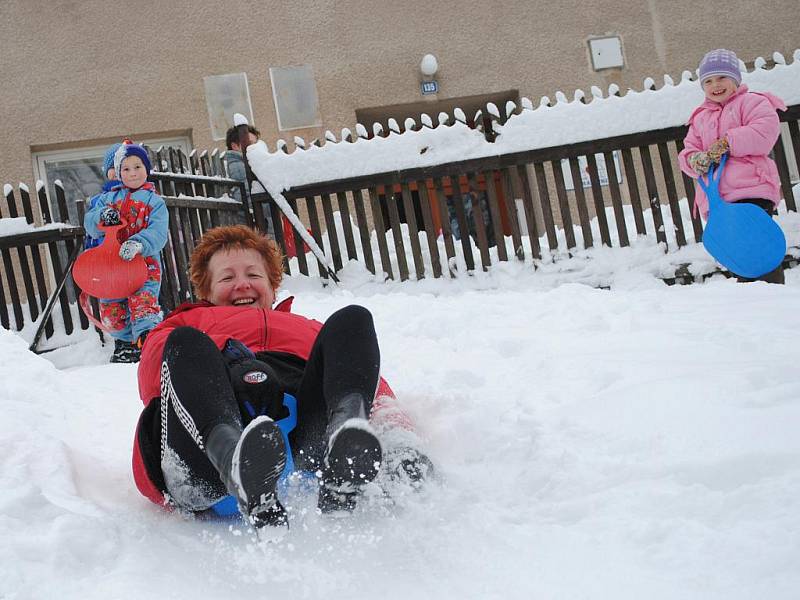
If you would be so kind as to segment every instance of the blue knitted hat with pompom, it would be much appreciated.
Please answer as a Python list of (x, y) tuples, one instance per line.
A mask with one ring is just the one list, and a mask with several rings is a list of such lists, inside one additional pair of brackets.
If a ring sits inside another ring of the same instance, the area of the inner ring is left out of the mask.
[(102, 174), (105, 179), (110, 168), (114, 168), (114, 156), (119, 147), (123, 144), (119, 143), (115, 143), (107, 149), (104, 156), (103, 169)]

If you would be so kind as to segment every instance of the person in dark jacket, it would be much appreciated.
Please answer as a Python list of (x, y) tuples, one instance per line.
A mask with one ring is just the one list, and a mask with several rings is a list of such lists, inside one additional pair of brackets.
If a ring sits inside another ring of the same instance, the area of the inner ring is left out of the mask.
[[(206, 512), (229, 495), (236, 499), (240, 511), (255, 528), (271, 537), (288, 529), (288, 515), (277, 497), (276, 484), (290, 456), (297, 469), (315, 472), (319, 485), (318, 507), (322, 513), (353, 509), (359, 493), (378, 473), (383, 462), (396, 459), (396, 470), (417, 484), (431, 474), (431, 462), (415, 448), (413, 426), (380, 374), (380, 354), (371, 314), (364, 307), (348, 306), (335, 312), (323, 324), (289, 312), (292, 298), (272, 307), (283, 273), (280, 253), (271, 239), (242, 225), (215, 228), (206, 233), (191, 255), (191, 278), (200, 303), (182, 305), (147, 336), (138, 373), (140, 396), (145, 406), (137, 427), (133, 464), (137, 488), (154, 503), (190, 512)], [(285, 393), (297, 399), (297, 424), (288, 436), (289, 451), (276, 421), (286, 417)], [(403, 452), (385, 448), (380, 438), (404, 440)]]
[[(260, 139), (260, 131), (251, 125), (248, 125), (248, 139), (243, 149), (239, 141), (238, 134), (238, 129), (236, 126), (229, 128), (226, 134), (226, 144), (227, 150), (224, 156), (228, 177), (235, 180), (243, 182), (248, 186), (244, 157), (243, 153), (247, 147)], [(272, 224), (272, 219), (270, 211), (265, 211), (265, 217), (268, 235), (274, 238), (274, 230)], [(242, 202), (241, 191), (239, 187), (235, 187), (231, 189), (231, 196), (241, 203)], [(239, 221), (243, 223), (248, 222), (243, 208), (239, 215)]]
[[(226, 146), (225, 159), (228, 177), (239, 181), (246, 182), (246, 173), (243, 155), (243, 149), (239, 141), (238, 134), (238, 128), (234, 126), (227, 130), (226, 135)], [(251, 125), (248, 125), (248, 134), (249, 138), (246, 145), (252, 144), (260, 139), (260, 131)], [(241, 201), (240, 189), (236, 188), (231, 192), (234, 198)]]

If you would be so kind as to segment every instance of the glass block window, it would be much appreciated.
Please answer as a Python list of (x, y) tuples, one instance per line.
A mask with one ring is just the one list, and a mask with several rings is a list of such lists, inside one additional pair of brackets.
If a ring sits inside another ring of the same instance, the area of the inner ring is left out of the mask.
[(319, 111), (319, 103), (315, 81), (311, 65), (288, 67), (274, 67), (269, 70), (279, 127), (280, 131), (321, 126), (321, 121)]
[(228, 129), (233, 125), (233, 114), (239, 113), (245, 116), (250, 124), (254, 124), (247, 77), (245, 73), (238, 73), (204, 77), (204, 87), (212, 139), (217, 140), (224, 140)]

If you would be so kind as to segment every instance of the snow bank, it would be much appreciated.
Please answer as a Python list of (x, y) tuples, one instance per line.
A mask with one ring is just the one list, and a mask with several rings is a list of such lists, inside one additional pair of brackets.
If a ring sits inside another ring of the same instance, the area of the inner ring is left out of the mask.
[(419, 423), (419, 431), (444, 481), (421, 494), (398, 495), (392, 505), (371, 494), (348, 519), (317, 516), (312, 495), (292, 501), (290, 534), (276, 545), (258, 545), (235, 523), (188, 520), (161, 511), (136, 493), (130, 472), (131, 441), (139, 410), (135, 365), (109, 365), (98, 347), (36, 357), (16, 335), (0, 330), (0, 540), (0, 597), (9, 599), (282, 598), (372, 599), (571, 598), (746, 600), (758, 597), (787, 600), (798, 590), (800, 452), (796, 333), (800, 327), (800, 272), (787, 272), (787, 286), (743, 285), (716, 278), (702, 285), (669, 288), (631, 266), (626, 284), (607, 292), (576, 283), (543, 284), (539, 272), (508, 270), (504, 264), (489, 277), (325, 288), (308, 278), (289, 277), (285, 293), (297, 293), (295, 311), (322, 320), (347, 303), (362, 304), (372, 311), (381, 345), (382, 372)]

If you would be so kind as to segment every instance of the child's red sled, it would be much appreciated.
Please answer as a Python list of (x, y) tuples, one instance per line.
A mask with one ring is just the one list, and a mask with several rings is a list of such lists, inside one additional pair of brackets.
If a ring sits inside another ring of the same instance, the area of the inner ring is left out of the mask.
[(127, 298), (144, 284), (148, 274), (147, 266), (142, 255), (136, 255), (132, 261), (124, 261), (119, 255), (120, 243), (117, 238), (117, 231), (125, 226), (124, 220), (122, 224), (111, 226), (98, 226), (106, 233), (103, 242), (100, 246), (84, 251), (77, 259), (72, 272), (75, 283), (90, 296), (109, 299)]

